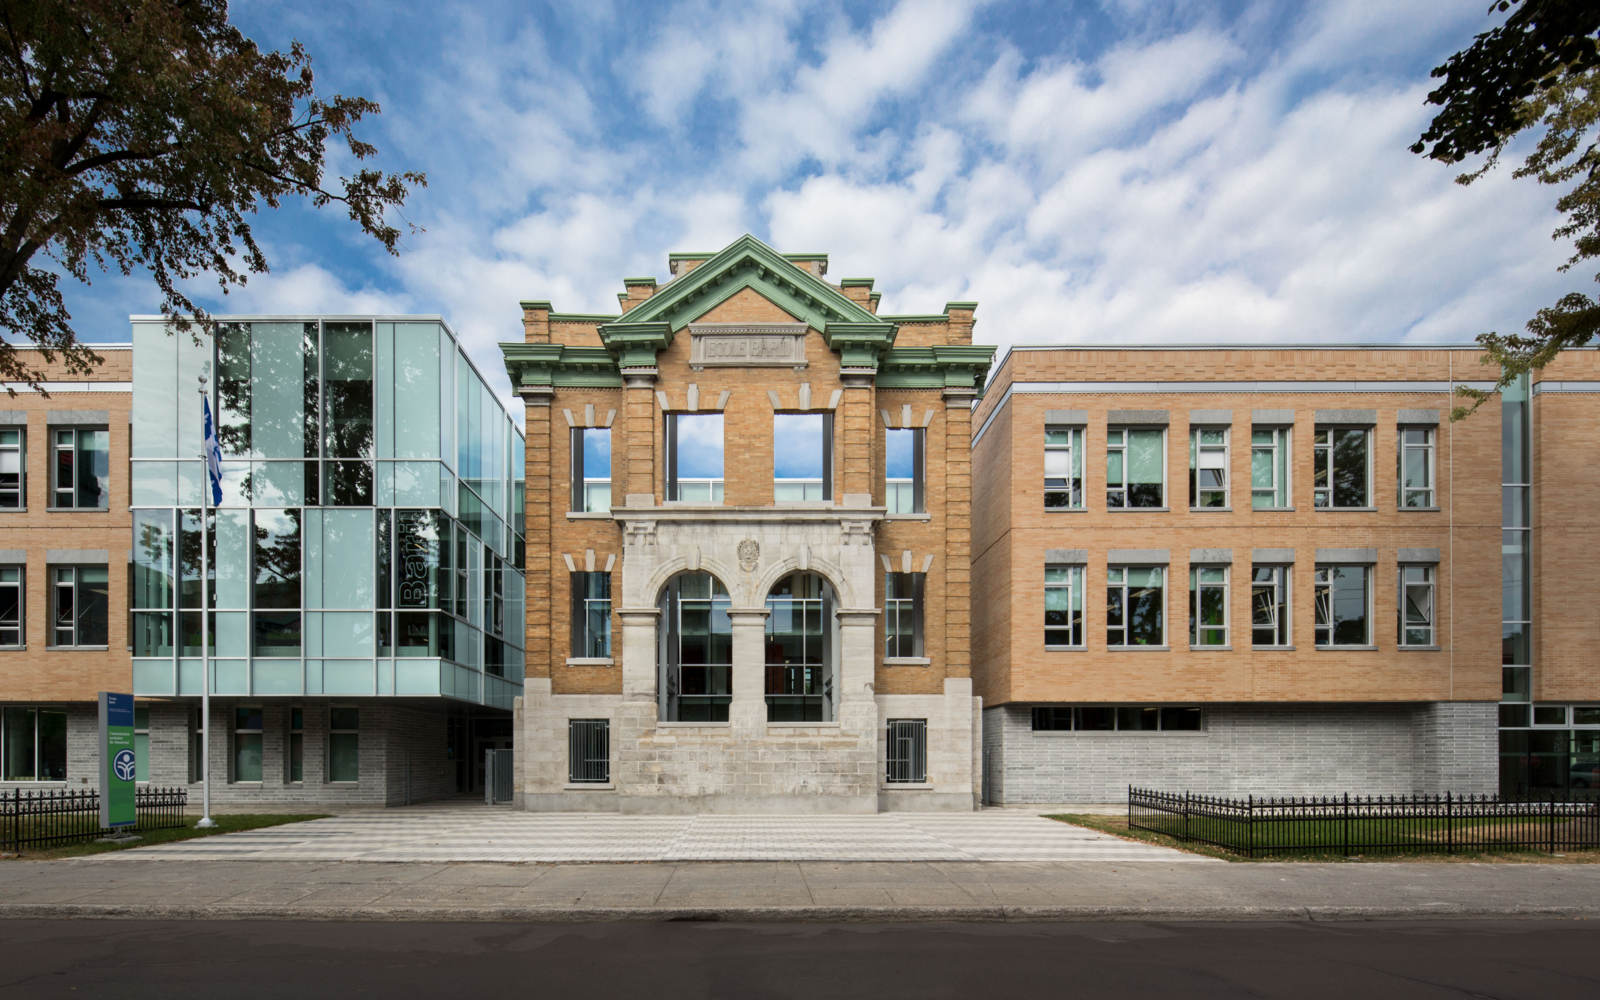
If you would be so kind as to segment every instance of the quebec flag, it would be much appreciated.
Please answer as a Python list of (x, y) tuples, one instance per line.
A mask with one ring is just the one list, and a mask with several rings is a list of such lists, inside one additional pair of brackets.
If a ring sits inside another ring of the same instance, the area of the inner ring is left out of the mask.
[(221, 457), (220, 448), (208, 398), (203, 397), (203, 449), (213, 506), (220, 506), (222, 498), (220, 461)]

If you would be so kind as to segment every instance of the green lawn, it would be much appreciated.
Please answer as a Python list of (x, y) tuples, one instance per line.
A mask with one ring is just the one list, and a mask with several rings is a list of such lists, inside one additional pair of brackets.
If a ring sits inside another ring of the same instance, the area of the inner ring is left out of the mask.
[(23, 846), (22, 857), (30, 859), (50, 859), (74, 857), (178, 841), (219, 834), (237, 832), (311, 820), (325, 818), (326, 814), (216, 814), (212, 817), (217, 826), (208, 829), (197, 829), (198, 817), (185, 816), (185, 825), (177, 828), (135, 831), (141, 839), (125, 844), (100, 843), (93, 840), (46, 848)]

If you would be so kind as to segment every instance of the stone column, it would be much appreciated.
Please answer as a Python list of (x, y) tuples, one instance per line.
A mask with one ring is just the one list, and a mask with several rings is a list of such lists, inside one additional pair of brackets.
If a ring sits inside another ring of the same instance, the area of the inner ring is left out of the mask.
[(766, 733), (767, 711), (765, 699), (765, 628), (768, 612), (764, 607), (730, 609), (732, 640), (732, 697), (729, 716), (736, 737), (743, 739), (762, 739)]
[(836, 681), (839, 693), (839, 720), (848, 728), (860, 727), (863, 709), (870, 717), (869, 727), (875, 725), (876, 704), (874, 699), (878, 609), (870, 608), (840, 608), (836, 613), (839, 625), (839, 675)]
[(656, 607), (624, 607), (615, 612), (620, 624), (623, 698), (625, 702), (658, 702), (657, 631), (660, 612)]

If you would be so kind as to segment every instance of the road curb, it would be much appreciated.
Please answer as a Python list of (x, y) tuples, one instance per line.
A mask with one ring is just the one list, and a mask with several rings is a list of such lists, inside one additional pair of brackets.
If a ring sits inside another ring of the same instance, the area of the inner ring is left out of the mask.
[(12, 903), (0, 905), (0, 920), (43, 919), (248, 920), (301, 921), (583, 923), (612, 922), (728, 922), (751, 923), (798, 922), (854, 923), (1147, 921), (1152, 922), (1332, 922), (1406, 920), (1557, 919), (1600, 920), (1600, 905), (1566, 906), (1478, 906), (1447, 904), (1401, 907), (1368, 906), (1356, 907), (1244, 906), (1166, 908), (1129, 906), (869, 906), (635, 907), (503, 906), (448, 907), (434, 906), (309, 906), (285, 905)]

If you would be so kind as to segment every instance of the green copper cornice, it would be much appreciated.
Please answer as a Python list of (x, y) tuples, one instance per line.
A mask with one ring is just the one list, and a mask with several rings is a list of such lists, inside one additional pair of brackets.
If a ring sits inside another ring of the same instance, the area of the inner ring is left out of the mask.
[(514, 390), (539, 387), (615, 387), (623, 385), (617, 365), (605, 347), (571, 346), (557, 344), (512, 342), (500, 344), (507, 371)]
[(557, 313), (553, 311), (548, 317), (551, 322), (602, 323), (618, 319), (618, 314)]
[(883, 357), (875, 384), (880, 388), (903, 389), (968, 389), (980, 395), (996, 349), (987, 345), (943, 345), (928, 347), (892, 348)]

